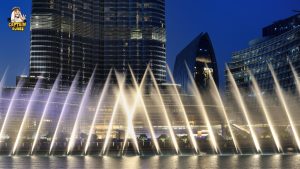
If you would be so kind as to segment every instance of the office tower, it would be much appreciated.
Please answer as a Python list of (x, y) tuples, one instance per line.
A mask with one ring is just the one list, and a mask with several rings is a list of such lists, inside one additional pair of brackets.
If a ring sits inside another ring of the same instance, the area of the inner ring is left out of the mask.
[(165, 0), (103, 0), (101, 2), (101, 6), (103, 6), (103, 10), (101, 14), (101, 50), (103, 57), (104, 76), (108, 74), (109, 70), (113, 68), (120, 72), (127, 74), (129, 73), (128, 65), (130, 65), (134, 72), (138, 81), (140, 81), (145, 71), (147, 64), (150, 64), (151, 69), (152, 69), (157, 80), (160, 83), (165, 81), (166, 71), (166, 56), (165, 47), (166, 43), (165, 14)]
[[(275, 87), (271, 73), (268, 67), (269, 62), (274, 68), (281, 86), (284, 90), (295, 90), (295, 83), (292, 71), (289, 62), (293, 64), (297, 72), (300, 73), (300, 34), (300, 21), (299, 23), (300, 13), (286, 19), (278, 21), (271, 25), (263, 28), (263, 37), (259, 39), (256, 39), (250, 42), (250, 46), (247, 48), (233, 53), (231, 62), (228, 65), (239, 87), (251, 92), (250, 85), (251, 87), (251, 79), (247, 71), (251, 70), (263, 92), (273, 92)], [(229, 81), (226, 75), (226, 87), (229, 91)]]
[(100, 52), (100, 10), (102, 9), (99, 1), (89, 0), (75, 0), (71, 1), (67, 0), (32, 0), (31, 32), (30, 70), (30, 78), (42, 77), (47, 84), (52, 84), (60, 71), (62, 75), (61, 85), (65, 86), (69, 86), (77, 72), (79, 72), (79, 85), (86, 85), (96, 65), (98, 66), (97, 78), (100, 78), (101, 59)]

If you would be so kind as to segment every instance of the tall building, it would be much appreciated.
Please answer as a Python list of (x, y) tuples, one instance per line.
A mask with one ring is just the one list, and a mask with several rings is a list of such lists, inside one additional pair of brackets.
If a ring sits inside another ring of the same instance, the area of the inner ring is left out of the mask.
[(163, 0), (101, 0), (101, 6), (103, 6), (103, 10), (101, 14), (101, 52), (103, 56), (103, 61), (104, 75), (108, 74), (109, 70), (114, 67), (118, 72), (129, 73), (128, 65), (130, 65), (134, 72), (138, 81), (140, 81), (148, 64), (150, 65), (158, 82), (164, 82), (166, 74), (166, 54), (165, 50), (166, 40), (165, 15), (165, 1)]
[[(233, 75), (237, 83), (238, 87), (245, 89), (247, 91), (249, 91), (251, 84), (251, 80), (247, 71), (250, 69), (256, 78), (259, 85), (264, 92), (272, 92), (274, 88), (274, 81), (272, 77), (271, 73), (268, 67), (268, 63), (272, 64), (278, 77), (279, 82), (282, 88), (286, 90), (295, 90), (295, 84), (293, 74), (289, 64), (289, 61), (294, 65), (297, 72), (300, 73), (300, 14), (298, 14), (283, 20), (278, 21), (271, 25), (263, 28), (263, 37), (259, 39), (254, 40), (250, 42), (250, 47), (233, 53), (232, 57), (232, 61), (228, 64), (229, 68)], [(229, 81), (226, 75), (226, 82), (227, 90), (229, 90)]]
[[(62, 74), (62, 85), (69, 86), (77, 72), (81, 73), (79, 79), (81, 85), (85, 85), (88, 81), (96, 65), (101, 66), (100, 45), (100, 2), (92, 0), (75, 0), (71, 1), (67, 0), (51, 0), (47, 1), (43, 0), (32, 0), (31, 32), (30, 70), (30, 77), (34, 78), (41, 75), (46, 81), (46, 83), (52, 84), (60, 71)], [(100, 75), (95, 76), (99, 77)]]
[(31, 35), (30, 72), (30, 78), (37, 79), (38, 76), (43, 77), (47, 83), (52, 84), (60, 71), (62, 74), (62, 84), (68, 86), (72, 81), (76, 73), (79, 72), (80, 85), (85, 85), (88, 81), (96, 65), (97, 65), (96, 80), (103, 82), (108, 74), (109, 70), (113, 68), (120, 72), (129, 73), (128, 64), (132, 67), (137, 79), (141, 80), (147, 65), (150, 65), (158, 82), (164, 82), (166, 74), (166, 62), (165, 45), (166, 41), (165, 24), (165, 0), (75, 0), (71, 1), (67, 0), (32, 0)]
[(213, 75), (213, 77), (217, 85), (219, 81), (217, 63), (216, 58), (212, 44), (208, 33), (201, 33), (187, 46), (177, 55), (174, 67), (173, 75), (176, 82), (181, 85), (183, 92), (188, 92), (189, 84), (191, 83), (186, 66), (187, 65), (193, 76), (198, 88), (201, 90), (206, 90), (209, 85), (209, 75)]

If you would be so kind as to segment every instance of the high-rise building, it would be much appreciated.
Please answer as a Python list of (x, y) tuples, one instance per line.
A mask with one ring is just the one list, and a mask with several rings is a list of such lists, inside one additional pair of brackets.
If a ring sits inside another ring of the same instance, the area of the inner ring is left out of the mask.
[(164, 82), (166, 74), (166, 62), (165, 45), (166, 41), (165, 24), (165, 0), (75, 0), (71, 1), (67, 0), (32, 0), (31, 35), (30, 70), (30, 78), (37, 79), (38, 76), (43, 77), (47, 83), (52, 84), (60, 71), (62, 74), (62, 84), (68, 86), (72, 81), (77, 72), (79, 72), (79, 84), (84, 85), (87, 83), (96, 65), (97, 65), (96, 80), (103, 82), (111, 68), (113, 68), (120, 72), (128, 73), (128, 64), (132, 68), (139, 81), (149, 63), (158, 82)]
[[(247, 70), (251, 70), (263, 92), (273, 92), (275, 85), (270, 71), (268, 67), (268, 62), (273, 66), (281, 87), (286, 90), (295, 90), (295, 83), (292, 71), (289, 62), (293, 64), (297, 72), (300, 73), (300, 21), (299, 23), (300, 13), (286, 19), (278, 21), (271, 25), (263, 28), (263, 38), (257, 39), (250, 42), (250, 47), (233, 53), (232, 60), (228, 65), (228, 66), (234, 77), (237, 83), (238, 87), (251, 92), (251, 79)], [(229, 91), (229, 81), (226, 75), (226, 87)]]
[(174, 67), (173, 75), (176, 82), (181, 85), (183, 92), (188, 92), (189, 84), (191, 83), (186, 66), (188, 67), (194, 77), (195, 83), (196, 81), (197, 87), (201, 90), (206, 90), (209, 85), (209, 76), (212, 75), (218, 87), (219, 78), (218, 77), (218, 71), (216, 58), (212, 44), (208, 33), (201, 33), (186, 47), (177, 55)]
[[(62, 75), (62, 85), (69, 86), (77, 72), (79, 72), (80, 85), (85, 85), (88, 81), (96, 65), (101, 68), (100, 43), (100, 11), (101, 9), (99, 0), (75, 0), (71, 1), (67, 0), (51, 0), (47, 1), (41, 0), (32, 0), (32, 6), (31, 29), (31, 41), (30, 64), (30, 77), (33, 78), (40, 76), (44, 78), (46, 82), (52, 84), (60, 71)], [(101, 71), (98, 71), (97, 76), (98, 78)]]
[(101, 0), (101, 6), (103, 6), (103, 10), (101, 14), (101, 52), (103, 56), (103, 61), (104, 75), (108, 74), (109, 70), (113, 68), (120, 72), (129, 73), (128, 65), (130, 65), (134, 72), (138, 81), (140, 81), (148, 64), (150, 65), (158, 82), (164, 82), (166, 74), (166, 54), (165, 50), (166, 40), (165, 15), (165, 1), (163, 0)]

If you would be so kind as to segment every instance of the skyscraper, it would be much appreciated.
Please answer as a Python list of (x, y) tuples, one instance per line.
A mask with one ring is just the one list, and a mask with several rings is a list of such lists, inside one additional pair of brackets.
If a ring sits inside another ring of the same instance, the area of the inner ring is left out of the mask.
[(165, 4), (164, 0), (101, 0), (101, 6), (103, 6), (103, 10), (101, 16), (101, 25), (102, 29), (101, 36), (101, 50), (103, 57), (104, 75), (108, 74), (108, 73), (111, 68), (115, 68), (118, 72), (128, 73), (128, 64), (132, 67), (138, 81), (140, 81), (148, 64), (150, 65), (158, 82), (164, 82), (166, 74), (166, 62), (165, 45), (166, 41), (165, 18)]
[[(278, 21), (264, 28), (263, 29), (263, 37), (258, 39), (252, 40), (250, 43), (250, 47), (233, 53), (232, 60), (228, 65), (228, 66), (234, 77), (237, 83), (238, 87), (250, 92), (252, 84), (248, 71), (248, 68), (253, 73), (259, 85), (263, 92), (273, 92), (275, 87), (271, 72), (268, 67), (268, 63), (273, 66), (280, 84), (283, 89), (292, 91), (296, 89), (294, 78), (289, 62), (290, 62), (294, 65), (298, 74), (300, 71), (300, 26), (300, 14), (297, 14), (286, 19)], [(226, 85), (228, 92), (230, 84), (228, 77), (226, 75)]]
[[(38, 76), (42, 76), (48, 84), (52, 84), (60, 71), (62, 75), (61, 85), (69, 86), (77, 72), (80, 72), (80, 84), (85, 85), (90, 77), (96, 65), (100, 66), (100, 19), (100, 5), (99, 1), (89, 0), (76, 0), (72, 1), (66, 0), (51, 0), (47, 1), (41, 0), (32, 0), (31, 32), (30, 70), (30, 77), (33, 78)], [(96, 77), (100, 77), (99, 70)]]
[(166, 62), (165, 45), (166, 41), (165, 24), (165, 4), (164, 0), (81, 0), (51, 0), (47, 1), (41, 0), (33, 0), (31, 23), (31, 42), (30, 65), (30, 74), (31, 78), (42, 76), (50, 85), (54, 80), (60, 71), (62, 74), (62, 84), (68, 86), (77, 72), (80, 72), (80, 84), (85, 85), (90, 77), (97, 64), (96, 80), (103, 82), (111, 68), (123, 73), (128, 73), (128, 64), (132, 67), (137, 79), (141, 80), (147, 65), (150, 65), (158, 82), (164, 82), (166, 73)]
[(216, 58), (212, 44), (208, 33), (201, 33), (186, 47), (177, 55), (174, 67), (173, 73), (175, 81), (181, 85), (184, 92), (188, 92), (188, 87), (191, 82), (190, 81), (186, 65), (189, 69), (193, 75), (198, 88), (201, 90), (206, 90), (209, 85), (209, 76), (212, 75), (217, 85), (219, 81), (218, 75), (218, 71)]

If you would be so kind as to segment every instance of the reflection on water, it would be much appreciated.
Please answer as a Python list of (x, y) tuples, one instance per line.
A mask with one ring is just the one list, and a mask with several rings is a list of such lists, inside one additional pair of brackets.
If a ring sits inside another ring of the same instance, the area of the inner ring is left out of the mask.
[(226, 156), (221, 156), (213, 155), (211, 156), (162, 156), (140, 157), (136, 156), (132, 157), (83, 157), (79, 156), (57, 157), (53, 156), (49, 157), (33, 156), (0, 157), (0, 168), (34, 169), (45, 168), (43, 169), (50, 168), (57, 169), (61, 168), (80, 169), (84, 168), (89, 169), (95, 168), (100, 169), (136, 169), (182, 169), (180, 168), (188, 169), (215, 169), (219, 168), (224, 169), (279, 169), (300, 168), (300, 155), (246, 155), (242, 156), (238, 155)]

